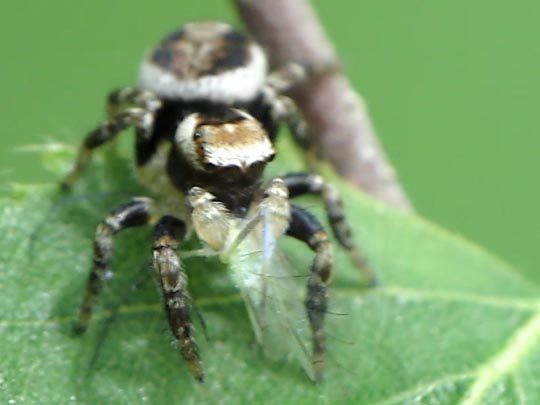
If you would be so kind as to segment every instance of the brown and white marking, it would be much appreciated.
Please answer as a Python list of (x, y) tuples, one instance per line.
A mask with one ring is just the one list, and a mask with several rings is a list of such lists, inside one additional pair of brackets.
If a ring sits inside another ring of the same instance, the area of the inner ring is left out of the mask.
[(229, 116), (226, 120), (217, 119), (198, 113), (191, 114), (182, 121), (176, 133), (175, 140), (181, 151), (191, 164), (202, 171), (209, 167), (236, 167), (244, 171), (254, 164), (271, 161), (275, 154), (273, 146), (265, 131), (257, 120), (250, 115), (238, 109), (231, 109)]

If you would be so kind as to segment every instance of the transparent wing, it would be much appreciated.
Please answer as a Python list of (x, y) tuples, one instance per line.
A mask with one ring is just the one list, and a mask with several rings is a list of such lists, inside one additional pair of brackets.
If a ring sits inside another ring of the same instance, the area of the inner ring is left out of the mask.
[(311, 333), (304, 303), (306, 276), (292, 270), (284, 254), (278, 249), (272, 228), (271, 219), (264, 209), (260, 211), (260, 224), (253, 228), (229, 256), (230, 266), (233, 272), (233, 276), (244, 298), (257, 340), (262, 346), (266, 355), (270, 358), (277, 360), (289, 356), (295, 357), (302, 365), (310, 378), (314, 379), (311, 351)]

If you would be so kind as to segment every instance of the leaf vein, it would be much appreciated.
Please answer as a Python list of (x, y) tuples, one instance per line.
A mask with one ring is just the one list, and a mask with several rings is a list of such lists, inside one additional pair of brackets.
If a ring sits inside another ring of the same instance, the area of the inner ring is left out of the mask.
[(497, 353), (483, 365), (478, 370), (478, 377), (466, 394), (461, 404), (464, 405), (472, 405), (480, 403), (489, 389), (501, 378), (512, 372), (527, 353), (538, 341), (540, 334), (540, 312), (537, 312), (534, 316), (514, 333), (507, 342), (500, 352)]
[[(530, 311), (540, 311), (540, 301), (531, 299), (505, 298), (494, 296), (484, 296), (476, 294), (453, 292), (438, 290), (427, 291), (399, 286), (384, 286), (371, 291), (357, 288), (338, 287), (333, 290), (341, 295), (360, 297), (365, 297), (366, 290), (370, 293), (418, 301), (441, 300), (449, 301), (466, 302), (502, 308)], [(0, 327), (13, 326), (32, 326), (62, 324), (73, 322), (73, 316), (62, 316), (60, 317), (39, 320), (23, 319), (0, 320)], [(228, 295), (203, 297), (196, 300), (196, 304), (201, 307), (237, 302), (243, 300), (239, 294), (234, 293)], [(158, 304), (131, 304), (122, 306), (117, 313), (122, 314), (129, 314), (161, 311), (162, 307)], [(101, 319), (111, 316), (111, 310), (95, 314), (94, 319)]]
[(380, 294), (419, 301), (432, 300), (439, 300), (465, 302), (501, 308), (535, 311), (540, 310), (540, 301), (532, 299), (509, 298), (469, 293), (464, 293), (452, 291), (435, 290), (425, 291), (417, 289), (395, 286), (386, 286), (377, 290)]
[(475, 377), (475, 373), (471, 371), (457, 374), (453, 374), (425, 383), (417, 385), (408, 390), (402, 391), (390, 397), (372, 404), (373, 405), (386, 405), (395, 404), (405, 400), (410, 397), (414, 397), (418, 399), (428, 394), (438, 387), (455, 383), (461, 380), (471, 379)]

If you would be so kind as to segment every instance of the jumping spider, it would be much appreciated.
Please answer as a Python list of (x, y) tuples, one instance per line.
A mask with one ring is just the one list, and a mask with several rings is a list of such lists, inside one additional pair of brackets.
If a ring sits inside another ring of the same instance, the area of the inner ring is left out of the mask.
[[(279, 123), (286, 122), (299, 145), (306, 148), (308, 143), (307, 127), (293, 102), (283, 94), (318, 69), (293, 63), (267, 75), (267, 59), (260, 46), (226, 24), (217, 22), (189, 23), (164, 38), (142, 63), (138, 86), (120, 89), (110, 93), (107, 101), (109, 119), (85, 136), (74, 167), (61, 184), (69, 188), (86, 168), (95, 149), (113, 140), (121, 130), (133, 125), (136, 133), (135, 155), (139, 178), (144, 185), (161, 197), (158, 202), (146, 197), (137, 197), (113, 210), (98, 226), (95, 237), (93, 262), (75, 330), (81, 333), (87, 329), (94, 304), (108, 277), (115, 234), (129, 227), (153, 224), (153, 267), (160, 287), (169, 326), (194, 378), (200, 381), (204, 379), (203, 367), (193, 334), (187, 278), (177, 248), (186, 237), (194, 233), (202, 243), (207, 254), (218, 254), (223, 259), (246, 241), (250, 234), (257, 234), (260, 241), (273, 255), (272, 240), (284, 234), (304, 242), (316, 254), (308, 278), (304, 314), (311, 341), (306, 369), (310, 377), (319, 380), (323, 376), (325, 347), (324, 320), (328, 303), (327, 284), (333, 268), (332, 250), (326, 232), (316, 218), (304, 209), (288, 203), (290, 198), (306, 194), (320, 195), (324, 201), (330, 223), (340, 244), (354, 256), (357, 252), (345, 220), (340, 197), (320, 176), (309, 174), (289, 174), (272, 180), (262, 187), (262, 173), (275, 154), (274, 145)], [(244, 284), (242, 289), (256, 334), (260, 341), (265, 301), (260, 292)]]

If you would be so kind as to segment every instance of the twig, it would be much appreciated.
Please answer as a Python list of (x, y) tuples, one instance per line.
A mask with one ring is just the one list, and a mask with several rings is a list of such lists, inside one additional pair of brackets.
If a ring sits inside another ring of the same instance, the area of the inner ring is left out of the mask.
[[(344, 178), (374, 196), (394, 206), (407, 210), (413, 209), (398, 180), (393, 169), (389, 163), (372, 127), (364, 102), (341, 73), (331, 73), (317, 76), (298, 88), (293, 95), (314, 130), (314, 141), (318, 150), (335, 168)], [(272, 65), (279, 66), (287, 61), (295, 60), (315, 64), (338, 60), (334, 48), (323, 31), (313, 9), (307, 0), (233, 0), (250, 34), (268, 50)]]

